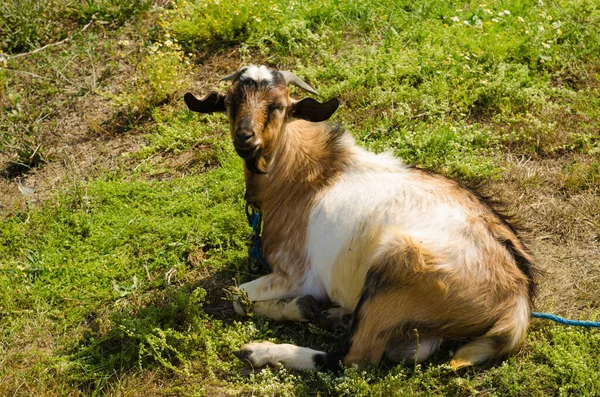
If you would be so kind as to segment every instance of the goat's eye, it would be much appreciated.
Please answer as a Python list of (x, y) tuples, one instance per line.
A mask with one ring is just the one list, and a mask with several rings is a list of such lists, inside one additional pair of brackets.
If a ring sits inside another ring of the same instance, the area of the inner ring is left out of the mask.
[(270, 103), (268, 107), (268, 112), (271, 113), (275, 110), (283, 110), (283, 106), (280, 104), (274, 103)]

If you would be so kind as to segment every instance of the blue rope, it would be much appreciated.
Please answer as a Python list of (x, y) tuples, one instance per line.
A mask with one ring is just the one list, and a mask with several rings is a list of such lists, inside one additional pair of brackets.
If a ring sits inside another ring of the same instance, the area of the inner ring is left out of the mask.
[[(249, 248), (249, 256), (257, 262), (262, 266), (263, 270), (269, 271), (271, 269), (262, 255), (261, 242), (261, 223), (262, 219), (260, 210), (249, 204), (247, 204), (246, 213), (249, 225), (251, 226), (252, 230), (251, 235), (250, 233), (251, 244)], [(257, 269), (251, 269), (252, 271)]]
[(583, 321), (566, 319), (562, 317), (552, 314), (546, 313), (532, 312), (532, 317), (536, 318), (545, 319), (551, 320), (561, 324), (573, 326), (589, 327), (600, 328), (600, 322), (588, 321)]

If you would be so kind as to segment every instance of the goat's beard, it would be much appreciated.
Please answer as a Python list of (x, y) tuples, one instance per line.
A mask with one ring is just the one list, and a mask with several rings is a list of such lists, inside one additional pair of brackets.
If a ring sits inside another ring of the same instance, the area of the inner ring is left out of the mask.
[(255, 155), (249, 158), (245, 159), (246, 166), (249, 171), (255, 174), (266, 174), (266, 162), (265, 158), (261, 155), (262, 150), (259, 150)]
[(261, 145), (258, 145), (253, 148), (249, 149), (234, 147), (237, 153), (245, 162), (246, 167), (251, 173), (258, 174), (266, 174), (266, 161), (263, 155), (263, 149)]

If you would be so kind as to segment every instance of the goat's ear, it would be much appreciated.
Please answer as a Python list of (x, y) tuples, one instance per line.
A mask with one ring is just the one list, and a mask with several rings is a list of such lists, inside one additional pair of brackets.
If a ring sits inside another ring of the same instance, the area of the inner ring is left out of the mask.
[(184, 96), (184, 100), (186, 104), (191, 111), (202, 113), (225, 112), (225, 97), (218, 93), (213, 91), (201, 100), (198, 100), (194, 95), (190, 93), (186, 93)]
[(312, 98), (305, 98), (293, 104), (291, 113), (292, 117), (303, 119), (313, 122), (320, 122), (329, 119), (339, 106), (339, 102), (337, 98), (330, 99), (329, 101), (322, 103)]

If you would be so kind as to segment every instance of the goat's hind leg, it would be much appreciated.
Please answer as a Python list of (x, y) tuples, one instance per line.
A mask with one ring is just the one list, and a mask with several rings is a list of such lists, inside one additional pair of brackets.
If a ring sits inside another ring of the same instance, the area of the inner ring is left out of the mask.
[(352, 323), (352, 319), (353, 311), (340, 307), (332, 307), (325, 310), (321, 311), (318, 315), (315, 320), (316, 325), (324, 329), (332, 331), (338, 329), (344, 329), (349, 330)]
[[(426, 360), (437, 347), (435, 332), (442, 324), (435, 314), (437, 302), (443, 301), (444, 291), (437, 281), (437, 277), (431, 272), (432, 255), (412, 239), (392, 230), (386, 234), (379, 254), (367, 274), (360, 300), (355, 311), (348, 351), (344, 357), (344, 365), (359, 364), (378, 364), (386, 350), (391, 359), (415, 359), (419, 362)], [(421, 350), (416, 342), (420, 333), (422, 337)], [(395, 341), (402, 341), (401, 345), (390, 349)]]

